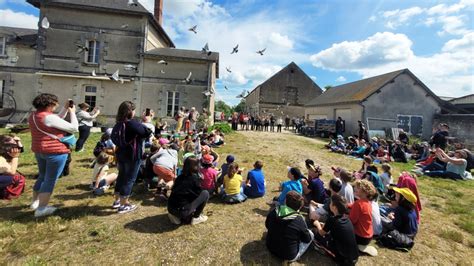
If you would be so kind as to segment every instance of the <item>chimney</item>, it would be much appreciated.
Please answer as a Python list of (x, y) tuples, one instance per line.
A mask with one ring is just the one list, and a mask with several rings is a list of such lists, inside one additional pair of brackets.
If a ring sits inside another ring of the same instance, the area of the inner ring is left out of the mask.
[(162, 25), (162, 21), (163, 15), (162, 16), (163, 4), (163, 0), (155, 0), (154, 9), (154, 16), (157, 22), (161, 25)]

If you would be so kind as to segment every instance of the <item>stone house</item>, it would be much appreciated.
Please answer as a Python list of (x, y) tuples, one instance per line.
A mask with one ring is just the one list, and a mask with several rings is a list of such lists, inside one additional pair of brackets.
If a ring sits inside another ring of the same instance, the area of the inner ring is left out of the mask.
[(247, 111), (253, 115), (258, 114), (270, 113), (277, 115), (288, 115), (291, 117), (300, 117), (304, 115), (305, 105), (310, 100), (322, 93), (321, 88), (299, 67), (293, 61), (291, 63), (252, 90), (245, 98), (245, 106)]
[[(199, 110), (205, 107), (213, 114), (214, 108), (215, 81), (218, 77), (219, 54), (214, 52), (208, 54), (200, 51), (177, 49), (162, 27), (162, 0), (155, 0), (155, 14), (151, 14), (140, 4), (129, 5), (127, 0), (27, 0), (28, 3), (39, 9), (39, 29), (35, 31), (24, 29), (0, 27), (0, 58), (0, 80), (2, 84), (2, 93), (11, 93), (15, 97), (18, 114), (13, 118), (13, 122), (19, 122), (31, 109), (31, 101), (37, 94), (45, 92), (56, 94), (62, 102), (71, 97), (76, 103), (86, 102), (101, 109), (103, 114), (112, 119), (115, 115), (119, 104), (125, 100), (132, 100), (140, 112), (148, 108), (152, 108), (159, 117), (172, 117), (180, 106), (195, 107)], [(46, 19), (49, 23), (49, 27), (40, 27)], [(118, 71), (118, 81), (111, 78)]]
[(428, 139), (431, 135), (435, 113), (447, 113), (456, 109), (454, 106), (440, 99), (408, 69), (400, 70), (330, 88), (307, 104), (305, 110), (305, 115), (311, 119), (336, 119), (340, 117), (346, 121), (346, 134), (358, 134), (358, 120), (362, 121), (367, 125), (369, 130), (388, 130), (392, 128), (402, 128), (408, 133)]

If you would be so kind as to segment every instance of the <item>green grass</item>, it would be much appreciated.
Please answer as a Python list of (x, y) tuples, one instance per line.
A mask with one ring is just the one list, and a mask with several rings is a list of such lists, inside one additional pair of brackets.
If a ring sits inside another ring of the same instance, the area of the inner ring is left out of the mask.
[[(93, 148), (101, 133), (92, 134), (86, 145), (86, 152), (73, 154), (72, 174), (58, 181), (51, 203), (60, 208), (56, 215), (43, 219), (36, 219), (28, 208), (31, 198), (31, 189), (37, 169), (33, 154), (29, 150), (31, 141), (28, 134), (20, 134), (27, 151), (21, 155), (19, 170), (28, 177), (25, 193), (19, 199), (0, 202), (0, 263), (35, 265), (58, 264), (187, 264), (281, 264), (278, 260), (267, 251), (263, 237), (266, 231), (264, 224), (268, 208), (266, 202), (278, 194), (277, 189), (279, 182), (286, 180), (286, 165), (297, 166), (304, 170), (304, 160), (310, 158), (323, 168), (323, 180), (327, 183), (332, 176), (331, 166), (340, 166), (350, 170), (359, 170), (361, 162), (328, 151), (323, 148), (325, 143), (318, 140), (288, 134), (239, 132), (226, 135), (226, 145), (218, 150), (222, 162), (228, 154), (234, 154), (240, 166), (250, 170), (256, 160), (263, 160), (267, 184), (267, 194), (264, 198), (251, 200), (239, 205), (225, 205), (217, 198), (212, 198), (204, 211), (210, 216), (208, 222), (197, 226), (174, 226), (168, 221), (165, 205), (154, 200), (152, 192), (144, 192), (140, 184), (135, 187), (132, 201), (141, 206), (134, 214), (118, 215), (109, 208), (112, 201), (111, 191), (101, 197), (94, 197), (88, 190), (91, 171), (88, 167)], [(472, 253), (474, 234), (473, 196), (474, 182), (444, 180), (421, 177), (417, 180), (423, 204), (422, 221), (415, 246), (409, 254), (386, 249), (379, 249), (379, 257), (373, 258), (364, 256), (360, 258), (360, 264), (404, 264), (408, 262), (415, 264), (451, 264), (460, 260), (472, 261), (468, 254)], [(299, 262), (306, 264), (331, 265), (329, 259), (311, 250)], [(393, 163), (394, 181), (400, 173), (411, 169), (413, 162), (407, 164)], [(463, 243), (454, 247), (450, 243)], [(0, 128), (0, 134), (6, 131)]]

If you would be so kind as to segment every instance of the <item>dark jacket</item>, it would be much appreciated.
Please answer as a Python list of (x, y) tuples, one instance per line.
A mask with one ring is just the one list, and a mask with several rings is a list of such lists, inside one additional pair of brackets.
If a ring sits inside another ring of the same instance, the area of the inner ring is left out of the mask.
[(143, 146), (144, 140), (148, 138), (153, 132), (142, 124), (134, 120), (130, 120), (125, 123), (125, 141), (131, 144), (125, 148), (117, 148), (116, 154), (118, 159), (122, 161), (129, 160), (136, 160), (137, 158), (141, 159), (143, 152)]
[(442, 149), (445, 149), (447, 144), (447, 138), (449, 135), (448, 131), (437, 131), (432, 137), (430, 143), (430, 145), (433, 145)]
[(269, 213), (266, 219), (265, 225), (268, 230), (266, 238), (266, 245), (270, 252), (276, 256), (284, 260), (291, 260), (295, 258), (298, 252), (300, 242), (307, 243), (311, 241), (311, 236), (303, 217), (299, 213), (284, 205), (281, 205)]
[(186, 176), (182, 175), (178, 176), (172, 188), (171, 194), (168, 201), (168, 210), (179, 211), (183, 207), (192, 202), (199, 196), (202, 190), (201, 185), (201, 180), (198, 174), (194, 174), (190, 176)]

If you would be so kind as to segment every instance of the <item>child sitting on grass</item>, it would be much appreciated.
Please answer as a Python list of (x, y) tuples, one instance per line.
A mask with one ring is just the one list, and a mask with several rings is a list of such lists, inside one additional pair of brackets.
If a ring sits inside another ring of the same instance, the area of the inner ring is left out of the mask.
[(324, 203), (327, 197), (325, 188), (324, 187), (324, 182), (320, 178), (322, 172), (320, 167), (316, 167), (313, 160), (308, 159), (304, 162), (308, 171), (308, 180), (304, 179), (300, 179), (303, 186), (303, 191), (307, 202), (313, 201), (319, 203)]
[(223, 198), (226, 203), (240, 203), (246, 201), (247, 197), (243, 192), (243, 187), (242, 189), (243, 182), (243, 178), (239, 173), (238, 175), (239, 167), (235, 162), (229, 165), (228, 174), (224, 178), (224, 193)]
[(254, 164), (254, 169), (249, 172), (248, 173), (246, 182), (246, 186), (244, 188), (244, 194), (251, 198), (256, 198), (264, 196), (265, 192), (265, 178), (262, 169), (264, 164), (260, 161), (256, 161)]
[(301, 180), (302, 176), (301, 171), (297, 168), (291, 167), (287, 167), (288, 170), (287, 177), (289, 180), (282, 183), (281, 182), (280, 188), (281, 192), (279, 196), (275, 198), (274, 199), (274, 203), (278, 205), (283, 205), (285, 201), (286, 197), (286, 194), (290, 191), (295, 191), (300, 194), (304, 193), (303, 192), (302, 184), (300, 180)]
[(295, 191), (289, 191), (285, 196), (284, 204), (278, 206), (268, 214), (265, 223), (265, 225), (268, 230), (266, 238), (266, 245), (270, 252), (281, 259), (293, 262), (299, 259), (306, 251), (312, 242), (314, 235), (308, 228), (303, 217), (299, 212), (304, 205), (304, 199), (302, 195)]
[(359, 180), (355, 182), (355, 195), (357, 199), (351, 207), (349, 217), (353, 225), (357, 244), (365, 246), (369, 244), (372, 239), (373, 235), (372, 214), (372, 208), (370, 200), (376, 195), (376, 189), (370, 181), (366, 180)]
[[(112, 173), (108, 174), (109, 166), (108, 167), (109, 160), (109, 156), (104, 152), (102, 152), (97, 156), (92, 175), (92, 182), (91, 187), (95, 195), (100, 195), (104, 194), (106, 190), (110, 187), (110, 185), (116, 181), (117, 177), (117, 173)], [(116, 195), (116, 200), (118, 200), (118, 195)]]
[[(326, 221), (328, 217), (332, 215), (331, 211), (329, 207), (329, 199), (328, 199), (323, 203), (325, 204), (319, 204), (313, 201), (309, 203), (309, 219), (312, 220), (318, 220), (322, 222)], [(337, 194), (339, 194), (342, 187), (342, 183), (338, 178), (334, 178), (330, 180), (329, 185), (329, 192), (330, 196)]]
[(216, 182), (217, 174), (218, 174), (217, 170), (212, 167), (212, 163), (213, 159), (212, 155), (206, 154), (201, 159), (201, 165), (200, 172), (202, 176), (202, 180), (201, 185), (202, 189), (207, 190), (208, 192), (211, 197), (214, 193), (216, 189)]
[(391, 171), (391, 166), (388, 164), (387, 163), (383, 163), (381, 168), (382, 170), (382, 174), (379, 176), (384, 186), (384, 193), (387, 193), (389, 185), (393, 183), (393, 181)]
[(359, 255), (358, 249), (354, 233), (354, 229), (351, 222), (347, 217), (348, 211), (345, 199), (336, 193), (330, 197), (330, 209), (334, 216), (329, 217), (325, 223), (321, 223), (316, 219), (313, 224), (316, 228), (318, 234), (315, 235), (315, 241), (318, 243), (317, 246), (322, 245), (327, 251), (331, 253), (334, 260), (336, 261), (337, 265), (356, 265)]
[(339, 193), (346, 201), (346, 203), (351, 204), (354, 202), (354, 195), (353, 188), (350, 182), (352, 182), (353, 178), (346, 170), (339, 168), (333, 168), (335, 176), (340, 178), (341, 182), (342, 180), (342, 185), (341, 189)]

